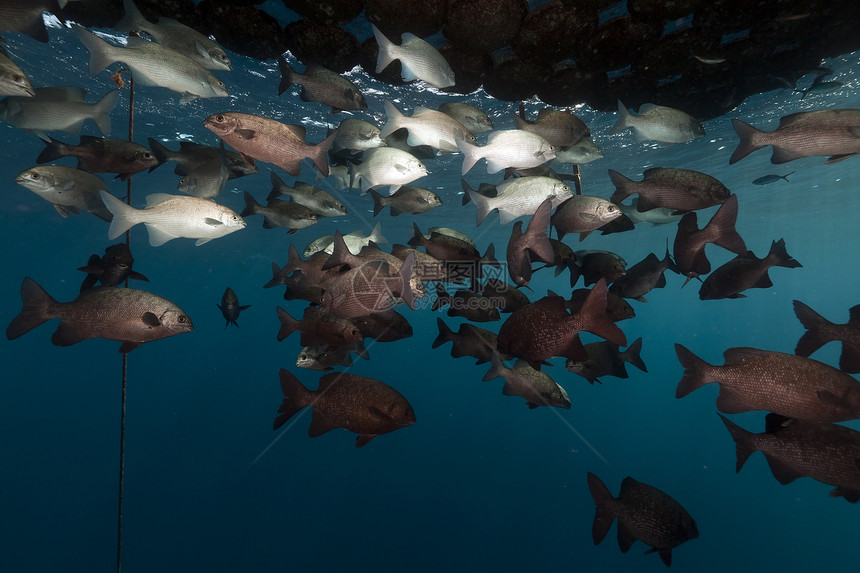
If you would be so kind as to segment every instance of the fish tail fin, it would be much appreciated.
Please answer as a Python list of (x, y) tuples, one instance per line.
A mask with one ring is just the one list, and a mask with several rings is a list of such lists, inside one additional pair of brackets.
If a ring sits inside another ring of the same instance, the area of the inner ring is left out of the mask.
[(281, 387), (284, 397), (273, 424), (273, 429), (277, 430), (285, 423), (296, 413), (305, 407), (313, 403), (313, 392), (309, 390), (291, 373), (285, 369), (281, 369), (279, 373)]
[(504, 376), (504, 371), (505, 367), (498, 352), (494, 350), (492, 354), (491, 363), (491, 367), (483, 377), (481, 381), (487, 381)]
[(635, 182), (614, 170), (610, 169), (609, 168), (608, 173), (611, 181), (616, 188), (610, 200), (613, 203), (617, 204), (619, 203), (634, 193), (632, 187)]
[(441, 318), (437, 317), (437, 326), (439, 331), (438, 335), (432, 344), (432, 348), (436, 348), (450, 341), (454, 341), (454, 333)]
[(827, 333), (833, 325), (832, 323), (803, 303), (795, 299), (793, 303), (796, 316), (807, 330), (800, 339), (795, 350), (795, 354), (799, 356), (808, 357), (823, 345), (835, 339)]
[(375, 25), (371, 24), (372, 30), (378, 45), (378, 56), (377, 60), (376, 73), (379, 73), (383, 70), (393, 61), (397, 59), (393, 53), (392, 49), (394, 45)]
[(482, 156), (481, 151), (479, 146), (478, 146), (459, 139), (454, 141), (463, 155), (463, 160), (461, 174), (464, 175), (473, 167)]
[(110, 115), (118, 100), (120, 95), (119, 90), (112, 90), (105, 95), (100, 101), (96, 103), (93, 109), (92, 119), (96, 124), (100, 132), (105, 136), (109, 136), (111, 129), (111, 120)]
[(369, 192), (373, 201), (374, 205), (373, 216), (376, 216), (383, 210), (387, 203), (387, 200), (379, 193), (372, 189), (370, 189)]
[(618, 133), (631, 126), (629, 122), (632, 117), (633, 117), (621, 100), (618, 100), (618, 112), (619, 116), (615, 124), (611, 130), (609, 135)]
[(6, 333), (7, 339), (11, 340), (19, 337), (52, 318), (51, 308), (58, 303), (37, 283), (32, 279), (28, 277), (23, 280), (21, 287), (22, 310), (12, 321), (7, 328)]
[(718, 414), (735, 442), (737, 462), (736, 463), (736, 473), (739, 472), (751, 454), (758, 450), (755, 446), (753, 438), (754, 434), (747, 431), (720, 414)]
[(263, 286), (263, 288), (270, 288), (278, 285), (283, 284), (283, 276), (281, 273), (282, 269), (275, 263), (273, 261), (272, 266), (272, 279)]
[(378, 244), (383, 244), (388, 243), (388, 240), (382, 235), (380, 223), (376, 223), (373, 228), (368, 238), (370, 240)]
[(768, 254), (767, 257), (772, 262), (773, 266), (779, 266), (789, 268), (797, 268), (802, 266), (799, 262), (794, 259), (787, 253), (784, 239), (779, 239), (778, 241), (774, 241)]
[(463, 179), (461, 179), (461, 185), (464, 191), (464, 204), (467, 204), (466, 197), (467, 197), (475, 204), (477, 209), (476, 222), (476, 226), (480, 226), (492, 209), (491, 210), (489, 198), (476, 191)]
[(712, 242), (715, 244), (737, 254), (741, 254), (746, 253), (747, 249), (744, 241), (735, 228), (738, 212), (738, 203), (737, 196), (732, 194), (714, 215), (706, 226), (714, 230), (716, 237)]
[(674, 347), (678, 358), (681, 365), (684, 369), (684, 374), (676, 389), (676, 398), (681, 398), (687, 395), (696, 389), (708, 383), (706, 376), (707, 372), (712, 366), (694, 354), (689, 350), (680, 344), (675, 343)]
[(40, 164), (56, 160), (67, 155), (66, 150), (66, 144), (51, 137), (49, 142), (47, 142), (45, 147), (36, 159), (36, 163)]
[(647, 368), (640, 355), (642, 346), (642, 338), (638, 337), (624, 352), (621, 353), (623, 360), (631, 364), (642, 371), (647, 373)]
[(111, 223), (108, 232), (108, 236), (111, 240), (118, 237), (140, 222), (138, 215), (138, 210), (132, 207), (104, 190), (100, 190), (99, 193), (105, 206), (112, 215)]
[(338, 130), (336, 129), (329, 134), (323, 141), (312, 147), (309, 156), (321, 174), (326, 177), (330, 174), (328, 159), (328, 152), (330, 148), (337, 136)]
[(118, 59), (114, 55), (115, 47), (103, 40), (91, 32), (81, 26), (73, 23), (72, 27), (80, 41), (90, 53), (90, 58), (89, 75), (93, 77)]
[(596, 511), (592, 529), (592, 535), (595, 546), (600, 544), (607, 534), (616, 516), (613, 506), (614, 504), (614, 499), (606, 485), (594, 474), (588, 471), (587, 478), (588, 487), (596, 506)]
[(333, 249), (332, 253), (320, 269), (324, 271), (330, 269), (344, 265), (354, 268), (361, 265), (362, 261), (352, 254), (347, 245), (340, 231), (335, 231), (333, 242)]
[(158, 164), (150, 168), (150, 173), (161, 164), (169, 161), (170, 150), (155, 139), (151, 137), (147, 139), (150, 149), (157, 160)]
[(436, 285), (436, 298), (433, 302), (431, 307), (431, 311), (435, 311), (442, 307), (446, 304), (450, 303), (451, 297), (449, 294), (441, 284), (437, 282)]
[(583, 329), (620, 346), (627, 346), (627, 341), (626, 337), (619, 327), (606, 315), (607, 288), (605, 279), (601, 277), (592, 288), (578, 312), (583, 318)]
[(239, 215), (244, 218), (258, 213), (261, 206), (256, 200), (249, 192), (246, 191), (243, 193), (245, 202), (245, 206), (243, 210)]
[(294, 71), (282, 55), (278, 57), (277, 63), (281, 74), (281, 78), (278, 89), (278, 94), (281, 95), (295, 83), (294, 78)]
[(281, 326), (278, 332), (277, 337), (279, 342), (283, 340), (299, 329), (300, 322), (294, 318), (285, 310), (276, 306), (276, 310), (278, 318), (281, 323)]
[(732, 164), (742, 159), (762, 146), (755, 144), (755, 137), (762, 132), (750, 125), (736, 118), (732, 120), (732, 125), (740, 140), (737, 147), (730, 157), (729, 163)]
[(414, 293), (411, 287), (411, 280), (415, 259), (415, 252), (411, 251), (401, 265), (399, 274), (400, 280), (400, 291), (399, 296), (410, 309), (415, 310), (415, 298)]
[(387, 120), (380, 132), (380, 138), (384, 139), (400, 128), (404, 126), (404, 121), (408, 118), (400, 112), (392, 102), (385, 100), (384, 104)]

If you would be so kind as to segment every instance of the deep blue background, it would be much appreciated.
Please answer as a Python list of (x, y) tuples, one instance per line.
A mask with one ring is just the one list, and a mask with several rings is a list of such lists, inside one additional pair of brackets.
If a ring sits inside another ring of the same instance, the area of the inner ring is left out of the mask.
[[(412, 339), (370, 346), (371, 361), (359, 361), (351, 372), (380, 379), (401, 391), (415, 407), (418, 423), (355, 449), (354, 435), (338, 430), (313, 440), (306, 435), (310, 412), (304, 411), (277, 433), (270, 428), (281, 399), (277, 370), (287, 367), (313, 389), (319, 373), (294, 368), (298, 336), (277, 343), (276, 304), (298, 315), (304, 304), (282, 301), (280, 288), (264, 290), (272, 262), (285, 263), (291, 240), (301, 250), (318, 235), (369, 229), (378, 219), (389, 242), (406, 242), (412, 224), (453, 226), (475, 237), (482, 252), (491, 241), (501, 256), (511, 231), (492, 215), (476, 230), (473, 206), (461, 207), (459, 154), (427, 161), (431, 175), (416, 182), (438, 192), (446, 204), (427, 215), (373, 218), (370, 197), (347, 193), (350, 214), (291, 234), (261, 228), (261, 217), (250, 217), (247, 229), (197, 248), (183, 238), (153, 249), (142, 226), (131, 231), (136, 268), (152, 281), (132, 284), (174, 300), (194, 318), (195, 332), (142, 346), (130, 354), (124, 525), (124, 571), (414, 570), (665, 571), (660, 559), (638, 542), (626, 556), (617, 547), (614, 528), (603, 545), (593, 547), (590, 530), (595, 508), (586, 486), (586, 471), (597, 473), (615, 495), (628, 474), (679, 499), (697, 521), (701, 536), (675, 550), (673, 570), (707, 572), (728, 570), (857, 571), (858, 507), (828, 496), (829, 487), (805, 478), (781, 487), (759, 453), (735, 476), (734, 444), (715, 413), (715, 384), (678, 401), (673, 394), (682, 371), (671, 345), (677, 341), (712, 363), (722, 363), (722, 350), (739, 345), (791, 353), (803, 330), (791, 307), (797, 298), (836, 323), (847, 321), (847, 309), (857, 303), (857, 158), (828, 166), (818, 157), (774, 167), (763, 150), (730, 167), (727, 160), (736, 145), (731, 116), (770, 130), (787, 113), (811, 109), (859, 107), (856, 53), (828, 62), (844, 89), (804, 98), (785, 90), (752, 97), (727, 116), (706, 122), (707, 137), (674, 147), (634, 141), (631, 133), (608, 136), (616, 115), (576, 109), (607, 156), (582, 168), (585, 193), (610, 197), (609, 167), (637, 180), (646, 167), (694, 168), (717, 177), (740, 197), (739, 232), (759, 257), (780, 236), (803, 269), (772, 269), (773, 288), (754, 290), (741, 300), (698, 301), (698, 286), (669, 275), (667, 287), (634, 304), (638, 317), (620, 324), (630, 342), (641, 335), (648, 374), (629, 367), (630, 378), (592, 386), (556, 361), (549, 371), (574, 401), (571, 410), (527, 409), (521, 399), (501, 395), (502, 381), (480, 382), (488, 367), (449, 357), (450, 345), (432, 350), (438, 312), (403, 310), (416, 331)], [(109, 571), (114, 568), (121, 359), (117, 342), (88, 341), (66, 349), (50, 345), (55, 322), (1, 345), (0, 432), (4, 465), (0, 471), (0, 571)], [(43, 144), (33, 135), (0, 123), (0, 242), (3, 246), (0, 323), (7, 324), (20, 309), (19, 283), (29, 275), (60, 301), (73, 300), (84, 274), (74, 269), (109, 245), (106, 224), (87, 213), (62, 219), (51, 206), (14, 182), (15, 174), (32, 166)], [(217, 72), (233, 95), (179, 106), (179, 95), (160, 88), (137, 88), (134, 140), (156, 137), (175, 150), (179, 137), (216, 145), (201, 121), (215, 111), (241, 111), (308, 126), (308, 141), (318, 141), (347, 114), (331, 116), (322, 104), (303, 104), (294, 89), (278, 98), (275, 62), (257, 62), (233, 54), (234, 72)], [(49, 46), (9, 33), (9, 51), (36, 84), (85, 86), (91, 103), (112, 87), (107, 72), (88, 78), (86, 52), (68, 28), (51, 28)], [(371, 110), (358, 116), (382, 124), (385, 97), (402, 110), (456, 99), (418, 85), (391, 88), (357, 70), (350, 76), (368, 95)], [(672, 225), (566, 242), (575, 248), (616, 250), (632, 265), (651, 251), (661, 256), (676, 230)], [(243, 190), (265, 199), (271, 167), (289, 184), (296, 179), (263, 163), (259, 174), (232, 181), (218, 201), (241, 211)], [(177, 178), (169, 165), (133, 178), (133, 198), (138, 207), (149, 192), (175, 192)], [(511, 128), (514, 106), (477, 93), (457, 99), (485, 108), (499, 128)], [(215, 305), (228, 285), (250, 307), (229, 330)], [(543, 270), (532, 282), (536, 297), (549, 288), (564, 291), (568, 280)], [(128, 89), (113, 112), (113, 137), (127, 138)], [(466, 176), (471, 185), (500, 181), (480, 164)], [(749, 430), (762, 431), (763, 412), (732, 417)], [(789, 180), (762, 187), (749, 183), (761, 175), (793, 172)], [(813, 357), (836, 365), (840, 347), (831, 343)], [(715, 267), (734, 255), (710, 245), (707, 254)], [(299, 180), (313, 182), (313, 169), (305, 164)], [(111, 190), (121, 196), (126, 186), (112, 179)], [(527, 102), (531, 118), (543, 104)]]

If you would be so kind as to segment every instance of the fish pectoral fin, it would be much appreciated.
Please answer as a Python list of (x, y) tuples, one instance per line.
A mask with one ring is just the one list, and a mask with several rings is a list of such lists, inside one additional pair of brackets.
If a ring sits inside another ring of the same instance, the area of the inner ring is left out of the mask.
[(846, 407), (847, 401), (844, 399), (829, 391), (823, 390), (819, 390), (817, 393), (817, 397), (822, 404), (832, 407), (841, 409)]
[(180, 99), (180, 104), (186, 104), (192, 101), (197, 99), (199, 96), (195, 94), (193, 94), (189, 92), (184, 92)]
[(199, 40), (194, 42), (195, 48), (198, 54), (205, 59), (211, 59), (209, 54), (203, 44)]
[(146, 312), (142, 315), (141, 319), (143, 323), (151, 328), (157, 327), (162, 325), (160, 320), (154, 313), (150, 312)]
[(597, 218), (594, 214), (586, 212), (581, 212), (580, 211), (579, 216), (583, 221), (589, 222), (593, 221)]
[(195, 242), (195, 246), (200, 246), (209, 242), (213, 239), (211, 238), (200, 238)]
[(223, 223), (222, 222), (218, 220), (213, 218), (208, 217), (204, 219), (204, 223), (207, 225), (211, 226), (216, 227), (223, 225)]
[(312, 419), (308, 431), (308, 435), (311, 437), (318, 437), (339, 426), (319, 410), (318, 408), (314, 407), (312, 413)]
[(254, 138), (256, 134), (255, 130), (245, 129), (236, 129), (234, 133), (236, 133), (241, 139), (246, 140), (250, 140)]
[(396, 164), (392, 167), (401, 174), (405, 174), (409, 171), (407, 167), (401, 164)]
[(373, 439), (377, 435), (373, 434), (360, 434), (356, 439), (356, 448), (359, 448), (365, 445)]
[(783, 485), (787, 485), (796, 479), (804, 476), (795, 469), (791, 467), (781, 460), (773, 456), (765, 454), (765, 456), (772, 473), (779, 483)]
[(126, 354), (141, 345), (143, 343), (130, 341), (126, 341), (119, 347), (119, 353)]
[(78, 209), (72, 206), (60, 205), (56, 204), (52, 204), (54, 208), (61, 216), (65, 218), (72, 214), (78, 214)]
[(387, 414), (378, 408), (374, 406), (369, 406), (368, 410), (371, 415), (381, 421), (388, 423), (392, 423), (393, 419)]

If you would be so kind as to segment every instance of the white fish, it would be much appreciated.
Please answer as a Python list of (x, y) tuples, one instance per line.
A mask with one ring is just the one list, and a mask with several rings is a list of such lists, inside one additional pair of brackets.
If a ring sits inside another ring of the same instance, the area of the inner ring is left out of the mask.
[(589, 138), (585, 138), (573, 145), (561, 148), (556, 148), (556, 157), (549, 163), (553, 165), (565, 163), (580, 165), (605, 157), (603, 151), (594, 143)]
[(705, 132), (704, 128), (695, 118), (684, 112), (673, 108), (647, 103), (640, 107), (638, 116), (633, 116), (619, 99), (618, 104), (619, 118), (609, 134), (618, 133), (629, 127), (633, 127), (635, 136), (642, 140), (652, 140), (665, 143), (679, 143), (693, 140), (704, 136)]
[(645, 222), (657, 225), (672, 223), (679, 221), (683, 215), (681, 214), (675, 214), (676, 210), (671, 208), (659, 207), (653, 208), (643, 212), (638, 212), (638, 197), (633, 197), (631, 205), (617, 204), (623, 215), (625, 215), (635, 224)]
[(161, 18), (155, 23), (150, 22), (140, 12), (132, 0), (123, 0), (125, 15), (113, 28), (118, 31), (129, 32), (135, 30), (143, 31), (150, 35), (154, 41), (161, 45), (174, 50), (196, 61), (208, 69), (227, 70), (232, 70), (231, 62), (223, 49), (215, 42), (205, 35), (175, 20), (168, 18)]
[[(363, 236), (360, 231), (354, 231), (342, 236), (346, 244), (349, 251), (354, 255), (358, 255), (362, 248), (368, 245), (371, 241), (377, 244), (383, 244), (389, 241), (382, 235), (380, 223), (376, 223), (369, 235)], [(334, 253), (334, 235), (319, 238), (309, 244), (303, 252), (303, 257), (308, 258), (320, 251), (330, 254)]]
[(66, 166), (44, 165), (31, 168), (17, 175), (16, 182), (52, 204), (57, 212), (65, 218), (71, 213), (76, 213), (80, 210), (87, 211), (106, 221), (111, 221), (111, 214), (105, 206), (99, 195), (100, 191), (107, 191), (108, 187), (103, 179), (87, 172)]
[(115, 46), (100, 38), (77, 24), (72, 25), (78, 37), (90, 53), (90, 76), (94, 76), (114, 62), (124, 62), (132, 71), (135, 81), (142, 85), (164, 87), (183, 95), (180, 101), (184, 103), (200, 98), (223, 97), (229, 95), (224, 83), (199, 63), (176, 51), (154, 42), (131, 36), (127, 41), (127, 47)]
[(384, 104), (388, 120), (381, 130), (380, 136), (384, 139), (398, 129), (405, 128), (408, 132), (407, 143), (411, 146), (427, 145), (441, 151), (454, 152), (459, 151), (456, 141), (464, 141), (475, 144), (475, 136), (461, 123), (447, 114), (420, 106), (415, 108), (411, 117), (404, 116), (390, 101), (385, 101)]
[(427, 42), (411, 33), (402, 34), (400, 46), (395, 45), (382, 34), (375, 26), (370, 24), (379, 47), (376, 72), (379, 73), (395, 60), (400, 60), (402, 72), (401, 76), (404, 81), (419, 79), (437, 88), (443, 88), (455, 86), (454, 72), (440, 52)]
[(116, 238), (138, 223), (144, 223), (149, 233), (149, 238), (151, 246), (159, 246), (175, 238), (195, 238), (198, 246), (243, 228), (247, 225), (239, 215), (230, 209), (207, 199), (188, 196), (178, 196), (161, 193), (151, 194), (147, 196), (145, 209), (136, 209), (103, 191), (100, 194), (106, 206), (114, 214), (108, 234), (110, 240)]
[(573, 195), (572, 188), (557, 179), (541, 176), (528, 176), (508, 179), (496, 186), (496, 197), (488, 197), (472, 189), (463, 181), (463, 187), (477, 207), (477, 214), (476, 225), (480, 226), (488, 214), (498, 208), (500, 224), (506, 224), (515, 219), (522, 216), (533, 215), (545, 199), (550, 198), (552, 209), (558, 206)]
[(400, 187), (428, 174), (427, 170), (421, 161), (409, 153), (396, 148), (388, 147), (382, 147), (368, 150), (361, 164), (352, 166), (350, 170), (351, 183), (350, 187), (354, 186), (357, 177), (361, 177), (360, 185), (362, 192), (366, 193), (369, 188), (381, 185), (390, 185), (389, 194), (396, 192)]
[(60, 130), (73, 135), (78, 135), (85, 120), (93, 119), (103, 136), (109, 136), (111, 129), (110, 114), (120, 95), (118, 90), (109, 91), (97, 104), (87, 104), (85, 100), (85, 90), (78, 87), (46, 87), (34, 89), (35, 95), (31, 97), (21, 96), (9, 96), (0, 101), (0, 119), (18, 128), (35, 132), (43, 140), (50, 143), (50, 139), (44, 132)]
[(536, 167), (556, 157), (553, 146), (540, 136), (523, 130), (514, 129), (496, 131), (490, 134), (486, 145), (481, 147), (460, 140), (456, 143), (464, 156), (463, 161), (462, 172), (463, 176), (472, 168), (479, 159), (483, 158), (487, 160), (487, 171), (491, 174), (501, 171), (509, 167), (519, 169), (524, 169)]

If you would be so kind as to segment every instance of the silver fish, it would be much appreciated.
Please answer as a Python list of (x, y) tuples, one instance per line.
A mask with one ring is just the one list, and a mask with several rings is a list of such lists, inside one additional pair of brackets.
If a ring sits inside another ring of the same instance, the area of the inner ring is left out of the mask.
[[(387, 243), (387, 239), (382, 235), (380, 223), (377, 223), (373, 228), (370, 234), (364, 237), (360, 231), (354, 231), (343, 235), (343, 239), (347, 246), (349, 251), (354, 255), (358, 255), (362, 248), (368, 245), (371, 241), (378, 244)], [(307, 246), (302, 255), (307, 258), (318, 252), (324, 252), (332, 255), (334, 248), (334, 235), (321, 237), (312, 242)]]
[(695, 118), (684, 112), (673, 108), (647, 103), (642, 105), (639, 110), (639, 115), (633, 116), (619, 99), (618, 104), (619, 118), (609, 134), (618, 133), (630, 127), (634, 128), (634, 133), (637, 138), (643, 140), (652, 140), (667, 143), (677, 143), (690, 141), (705, 136), (705, 129)]
[(362, 192), (366, 193), (368, 189), (381, 185), (389, 185), (389, 194), (396, 192), (401, 186), (428, 175), (427, 169), (422, 162), (408, 152), (393, 147), (381, 147), (367, 151), (361, 164), (350, 167), (351, 187), (355, 184), (356, 178), (360, 177), (360, 185)]
[(260, 205), (247, 190), (244, 194), (246, 207), (241, 214), (242, 218), (256, 214), (260, 214), (264, 216), (263, 228), (272, 228), (279, 226), (288, 229), (290, 233), (294, 233), (298, 230), (319, 222), (319, 215), (307, 207), (296, 202), (273, 199), (269, 200), (267, 206)]
[(31, 97), (35, 95), (31, 82), (24, 72), (6, 55), (5, 51), (0, 47), (0, 95), (10, 96), (18, 96)]
[(370, 193), (374, 203), (374, 216), (378, 215), (386, 206), (390, 206), (390, 215), (395, 216), (405, 213), (418, 214), (428, 211), (441, 205), (442, 201), (438, 195), (427, 189), (413, 186), (403, 186), (394, 194), (388, 197), (383, 196), (371, 189)]
[(559, 241), (568, 233), (580, 233), (580, 242), (593, 231), (616, 219), (621, 216), (621, 212), (615, 204), (599, 197), (584, 195), (575, 195), (563, 202), (552, 216), (551, 224), (556, 230)]
[(159, 246), (175, 238), (195, 238), (198, 246), (246, 227), (245, 221), (235, 212), (208, 199), (186, 196), (178, 196), (161, 193), (151, 194), (147, 196), (145, 209), (136, 209), (103, 191), (100, 194), (106, 206), (114, 214), (108, 234), (110, 239), (114, 239), (138, 223), (144, 223), (149, 234), (149, 238), (151, 246)]
[(273, 171), (271, 175), (272, 190), (268, 196), (268, 201), (280, 197), (287, 197), (293, 202), (305, 206), (320, 216), (331, 217), (346, 215), (347, 210), (343, 203), (326, 191), (305, 183), (297, 182), (291, 187), (287, 186)]
[(495, 187), (497, 194), (493, 197), (489, 197), (472, 189), (463, 179), (462, 184), (464, 190), (477, 207), (477, 214), (476, 225), (480, 226), (490, 212), (498, 209), (500, 224), (504, 225), (521, 216), (533, 215), (542, 202), (548, 198), (552, 200), (552, 208), (557, 207), (572, 196), (573, 192), (569, 186), (554, 178), (539, 176), (529, 176), (508, 179)]
[(121, 61), (131, 69), (136, 83), (148, 86), (160, 86), (182, 94), (181, 103), (186, 103), (198, 98), (224, 97), (229, 95), (224, 83), (199, 63), (172, 49), (151, 41), (132, 36), (127, 39), (126, 47), (112, 45), (77, 24), (71, 25), (78, 37), (90, 53), (89, 76), (94, 76), (113, 62)]
[(487, 160), (487, 172), (491, 174), (499, 172), (509, 167), (525, 169), (538, 166), (556, 157), (553, 146), (540, 136), (523, 130), (515, 129), (495, 131), (489, 135), (486, 145), (480, 147), (465, 141), (457, 141), (458, 146), (463, 155), (462, 174), (465, 175), (475, 164), (479, 159), (483, 158)]
[(18, 128), (34, 132), (46, 142), (51, 141), (43, 132), (60, 130), (76, 136), (87, 119), (92, 119), (102, 134), (108, 136), (111, 130), (111, 122), (110, 115), (120, 96), (118, 89), (110, 91), (96, 104), (87, 104), (85, 100), (85, 90), (78, 87), (48, 87), (34, 89), (35, 94), (31, 97), (23, 96), (9, 96), (0, 101), (0, 119)]
[(419, 79), (436, 88), (443, 88), (455, 86), (454, 72), (440, 52), (427, 42), (411, 33), (402, 33), (400, 46), (395, 45), (382, 34), (372, 23), (372, 29), (379, 48), (377, 62), (376, 73), (381, 73), (393, 60), (401, 60), (401, 76), (404, 81)]
[(446, 102), (439, 106), (439, 111), (452, 117), (463, 125), (474, 135), (492, 130), (494, 126), (492, 121), (487, 114), (480, 109), (472, 105), (459, 102)]
[(89, 212), (106, 221), (111, 222), (112, 216), (99, 195), (100, 190), (107, 193), (108, 187), (102, 178), (84, 171), (65, 166), (45, 165), (31, 168), (22, 172), (16, 176), (16, 182), (50, 203), (61, 216), (66, 217), (71, 213), (76, 213), (80, 210)]
[(463, 141), (474, 144), (475, 136), (461, 123), (449, 115), (420, 106), (415, 108), (411, 117), (405, 116), (388, 100), (384, 104), (388, 120), (381, 130), (381, 137), (386, 138), (395, 131), (402, 128), (407, 130), (409, 134), (406, 141), (408, 145), (413, 146), (427, 145), (441, 151), (458, 152), (457, 141)]
[(578, 165), (585, 164), (604, 157), (603, 151), (594, 143), (590, 139), (585, 138), (575, 144), (567, 147), (556, 148), (556, 157), (548, 163), (552, 165), (563, 163), (568, 163)]

